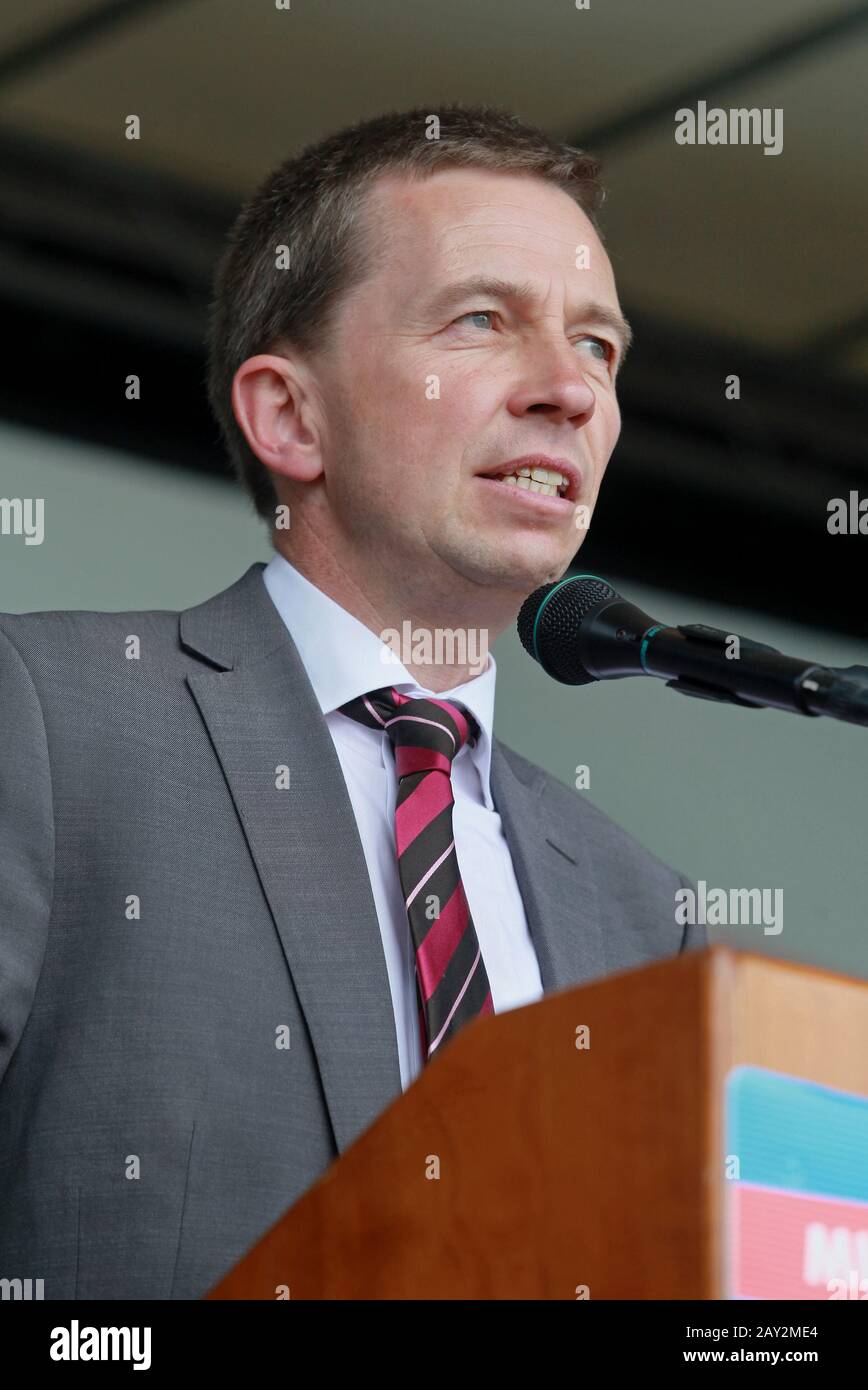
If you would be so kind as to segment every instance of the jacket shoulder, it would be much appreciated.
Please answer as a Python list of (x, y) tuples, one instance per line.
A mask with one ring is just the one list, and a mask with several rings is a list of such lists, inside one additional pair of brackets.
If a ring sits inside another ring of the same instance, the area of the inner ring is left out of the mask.
[(611, 859), (623, 865), (627, 864), (670, 882), (673, 876), (685, 887), (690, 881), (682, 873), (646, 848), (627, 830), (587, 797), (587, 793), (572, 788), (536, 764), (500, 741), (500, 746), (516, 774), (527, 785), (538, 784), (539, 791), (557, 811), (562, 821), (566, 838), (574, 836), (581, 839), (596, 857), (597, 861)]
[(149, 640), (152, 652), (177, 650), (179, 611), (149, 610), (111, 612), (91, 610), (47, 610), (20, 614), (0, 612), (0, 631), (28, 666), (50, 659), (52, 663), (86, 663), (89, 657), (113, 650), (118, 642), (125, 643), (131, 636)]
[(597, 900), (610, 969), (630, 968), (641, 962), (687, 950), (701, 949), (708, 944), (707, 930), (703, 926), (679, 924), (676, 913), (678, 891), (690, 888), (692, 880), (643, 846), (635, 837), (587, 798), (587, 794), (570, 787), (533, 762), (500, 743), (501, 749), (516, 776), (545, 802), (548, 823), (557, 823), (559, 845), (592, 876), (599, 889)]

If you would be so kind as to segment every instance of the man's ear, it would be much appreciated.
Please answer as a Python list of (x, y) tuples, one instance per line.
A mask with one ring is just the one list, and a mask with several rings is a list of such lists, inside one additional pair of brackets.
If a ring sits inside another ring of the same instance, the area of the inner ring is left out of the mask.
[(248, 359), (238, 368), (233, 380), (231, 399), (235, 418), (251, 450), (272, 471), (298, 482), (312, 482), (322, 473), (322, 434), (316, 395), (309, 373), (294, 358), (261, 353)]

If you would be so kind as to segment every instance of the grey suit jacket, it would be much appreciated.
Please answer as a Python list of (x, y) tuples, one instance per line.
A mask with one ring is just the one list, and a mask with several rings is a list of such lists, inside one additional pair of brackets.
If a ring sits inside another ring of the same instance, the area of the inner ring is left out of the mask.
[[(229, 589), (185, 612), (57, 612), (0, 616), (0, 1278), (44, 1279), (45, 1298), (192, 1298), (202, 1296), (401, 1091), (392, 1002), (364, 854), (337, 755), (297, 651), (264, 586), (259, 562)], [(701, 929), (676, 927), (674, 893), (685, 881), (642, 848), (583, 797), (494, 740), (492, 782), (547, 992), (705, 944)], [(289, 790), (276, 786), (280, 766), (290, 769)], [(127, 659), (131, 637), (140, 640), (139, 659)]]

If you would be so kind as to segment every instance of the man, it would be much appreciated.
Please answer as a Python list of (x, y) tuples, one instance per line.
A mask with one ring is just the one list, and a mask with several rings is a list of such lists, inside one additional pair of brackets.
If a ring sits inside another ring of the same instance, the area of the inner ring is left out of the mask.
[(276, 170), (241, 214), (218, 274), (211, 332), (210, 396), (234, 463), (272, 534), (275, 556), (205, 603), (180, 613), (54, 613), (4, 617), (0, 630), (0, 964), (1, 1276), (45, 1279), (46, 1297), (200, 1297), (464, 1027), (568, 986), (702, 944), (701, 934), (675, 925), (675, 893), (684, 883), (586, 801), (492, 737), (495, 662), (480, 671), (458, 647), (433, 665), (386, 644), (389, 632), (476, 633), (487, 648), (534, 588), (565, 573), (582, 538), (577, 509), (592, 510), (620, 428), (615, 382), (630, 337), (594, 218), (601, 197), (595, 161), (496, 111), (455, 107), (387, 115), (332, 137)]

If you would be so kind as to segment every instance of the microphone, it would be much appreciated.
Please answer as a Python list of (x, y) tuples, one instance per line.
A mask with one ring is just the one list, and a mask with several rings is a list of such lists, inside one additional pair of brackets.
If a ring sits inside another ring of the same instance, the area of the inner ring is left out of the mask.
[(526, 598), (518, 616), (518, 632), (525, 650), (556, 680), (573, 686), (630, 676), (656, 676), (681, 694), (753, 708), (769, 707), (811, 716), (825, 716), (868, 727), (868, 665), (834, 668), (785, 656), (773, 647), (702, 623), (670, 627), (655, 621), (598, 576), (580, 573), (543, 586)]

